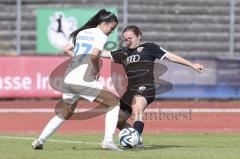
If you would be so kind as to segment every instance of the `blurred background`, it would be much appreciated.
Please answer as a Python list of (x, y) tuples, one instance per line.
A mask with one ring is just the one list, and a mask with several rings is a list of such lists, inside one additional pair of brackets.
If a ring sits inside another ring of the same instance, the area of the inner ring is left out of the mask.
[[(0, 0), (0, 98), (53, 98), (60, 97), (60, 93), (53, 90), (48, 83), (49, 74), (60, 64), (68, 58), (62, 55), (61, 50), (68, 40), (68, 35), (74, 30), (82, 25), (100, 9), (104, 8), (113, 12), (118, 16), (120, 22), (118, 27), (109, 39), (108, 48), (117, 49), (117, 46), (113, 43), (118, 43), (121, 39), (121, 32), (125, 26), (132, 24), (137, 25), (141, 30), (143, 34), (143, 42), (153, 42), (159, 45), (168, 51), (173, 52), (190, 60), (204, 64), (208, 70), (201, 75), (183, 66), (173, 64), (163, 61), (164, 64), (168, 66), (168, 72), (163, 75), (163, 78), (173, 83), (174, 87), (170, 92), (157, 96), (157, 98), (170, 99), (240, 99), (240, 0), (128, 0)], [(104, 83), (110, 89), (114, 89), (111, 79), (108, 75), (104, 75)], [(120, 76), (114, 80), (119, 81)]]

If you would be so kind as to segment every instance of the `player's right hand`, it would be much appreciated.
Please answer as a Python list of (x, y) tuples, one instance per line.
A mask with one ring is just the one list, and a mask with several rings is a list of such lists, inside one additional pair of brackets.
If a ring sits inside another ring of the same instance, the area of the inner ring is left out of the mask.
[(193, 66), (193, 69), (198, 72), (201, 73), (205, 70), (207, 69), (204, 67), (204, 65), (197, 63), (196, 62)]

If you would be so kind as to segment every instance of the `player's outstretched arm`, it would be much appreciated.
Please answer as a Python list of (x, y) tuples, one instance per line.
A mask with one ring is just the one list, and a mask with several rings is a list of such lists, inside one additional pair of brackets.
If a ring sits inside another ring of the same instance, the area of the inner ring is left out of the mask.
[(201, 64), (197, 63), (193, 63), (189, 61), (184, 58), (172, 53), (167, 53), (166, 58), (168, 60), (172, 62), (188, 66), (189, 67), (190, 67), (196, 71), (200, 73), (204, 70), (206, 70), (204, 66)]

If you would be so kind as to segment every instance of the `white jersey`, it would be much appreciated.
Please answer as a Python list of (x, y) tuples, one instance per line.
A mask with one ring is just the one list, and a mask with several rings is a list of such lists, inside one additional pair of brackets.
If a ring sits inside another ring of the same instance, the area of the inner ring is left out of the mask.
[[(72, 40), (68, 41), (74, 48), (73, 50), (74, 56), (71, 63), (68, 67), (65, 76), (64, 83), (69, 86), (66, 88), (73, 91), (68, 93), (70, 93), (74, 92), (85, 98), (90, 100), (91, 101), (96, 97), (103, 87), (104, 86), (100, 86), (98, 82), (94, 79), (93, 70), (93, 66), (91, 60), (90, 55), (93, 49), (94, 48), (98, 49), (102, 51), (108, 37), (98, 28), (91, 28), (79, 32), (76, 39), (75, 45), (74, 45)], [(86, 95), (88, 95), (92, 93), (91, 98), (86, 97)]]
[(99, 28), (91, 28), (79, 32), (77, 36), (75, 46), (74, 45), (72, 39), (68, 42), (73, 46), (74, 46), (74, 56), (80, 55), (81, 54), (85, 55), (91, 53), (92, 49), (95, 48), (100, 49), (98, 50), (102, 51), (104, 46), (107, 41), (107, 37), (108, 38)]

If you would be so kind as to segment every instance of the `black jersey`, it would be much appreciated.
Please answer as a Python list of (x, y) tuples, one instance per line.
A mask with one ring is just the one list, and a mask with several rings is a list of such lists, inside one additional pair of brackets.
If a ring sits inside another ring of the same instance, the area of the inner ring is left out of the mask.
[(136, 85), (135, 86), (143, 84), (147, 84), (154, 85), (154, 77), (153, 73), (154, 67), (154, 62), (156, 58), (158, 59), (162, 59), (164, 58), (167, 51), (163, 49), (157, 45), (153, 43), (143, 43), (145, 44), (141, 44), (139, 47), (132, 49), (128, 49), (124, 48), (116, 51), (111, 52), (112, 57), (115, 63), (117, 63), (123, 65), (124, 69), (126, 72), (128, 79), (128, 87)]

